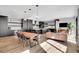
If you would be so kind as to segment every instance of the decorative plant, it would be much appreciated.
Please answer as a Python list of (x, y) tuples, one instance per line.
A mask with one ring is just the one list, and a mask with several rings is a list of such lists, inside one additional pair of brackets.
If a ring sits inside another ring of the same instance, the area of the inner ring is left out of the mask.
[(70, 33), (72, 33), (72, 30), (76, 27), (75, 23), (71, 23), (71, 21), (68, 25), (68, 30), (69, 28)]
[(73, 29), (72, 28), (71, 23), (69, 23), (67, 27), (68, 27), (69, 30)]
[(71, 29), (75, 28), (75, 24), (70, 22), (68, 25), (69, 30), (73, 30)]

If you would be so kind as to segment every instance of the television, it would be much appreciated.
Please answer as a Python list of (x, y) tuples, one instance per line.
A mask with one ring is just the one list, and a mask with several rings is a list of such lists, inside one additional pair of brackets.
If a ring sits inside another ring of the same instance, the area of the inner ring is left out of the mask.
[(68, 23), (59, 23), (59, 27), (67, 27)]

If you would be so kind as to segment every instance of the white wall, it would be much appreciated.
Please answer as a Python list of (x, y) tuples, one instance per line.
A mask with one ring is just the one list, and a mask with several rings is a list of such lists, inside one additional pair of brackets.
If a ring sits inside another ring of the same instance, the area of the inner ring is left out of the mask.
[(59, 21), (56, 22), (56, 26), (57, 24), (56, 28), (59, 29), (59, 23), (68, 23), (72, 22), (72, 23), (76, 21), (76, 17), (70, 17), (66, 18), (60, 18)]
[(77, 41), (77, 45), (79, 46), (79, 8), (78, 10), (78, 23), (77, 21), (78, 25), (77, 23), (78, 27), (78, 36), (76, 37), (78, 37), (76, 41)]

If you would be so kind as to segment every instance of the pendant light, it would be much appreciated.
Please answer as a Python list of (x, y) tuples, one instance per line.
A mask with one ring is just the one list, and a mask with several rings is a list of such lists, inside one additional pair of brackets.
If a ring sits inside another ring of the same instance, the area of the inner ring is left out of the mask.
[(38, 19), (38, 9), (39, 5), (36, 5), (36, 19)]

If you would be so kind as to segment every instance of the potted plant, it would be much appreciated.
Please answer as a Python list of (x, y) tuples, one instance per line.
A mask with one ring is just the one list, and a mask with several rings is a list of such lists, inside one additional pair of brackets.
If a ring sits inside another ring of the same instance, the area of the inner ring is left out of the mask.
[(72, 34), (72, 30), (75, 28), (75, 24), (71, 22), (70, 22), (67, 27), (68, 27), (69, 31), (69, 34)]

